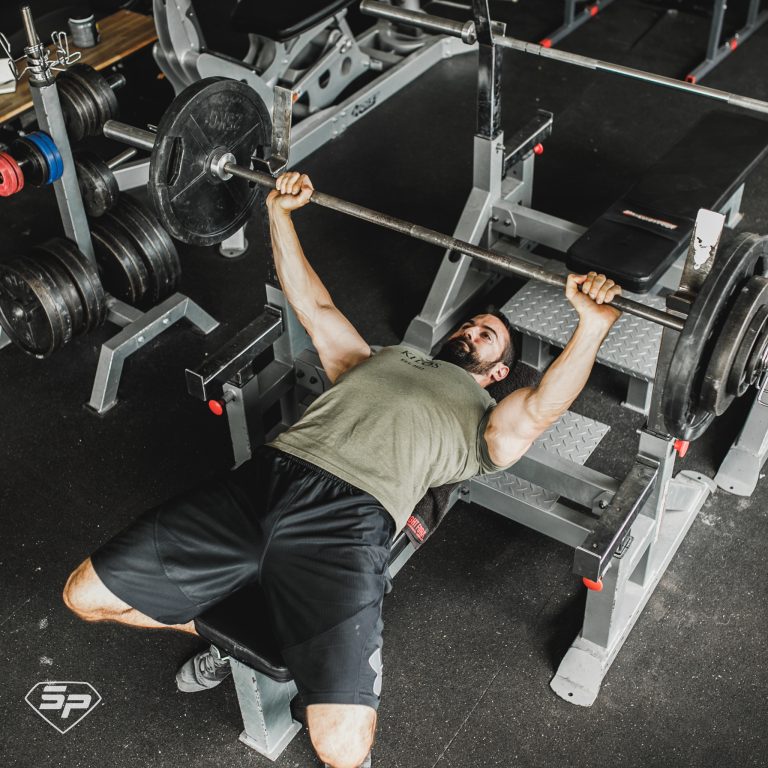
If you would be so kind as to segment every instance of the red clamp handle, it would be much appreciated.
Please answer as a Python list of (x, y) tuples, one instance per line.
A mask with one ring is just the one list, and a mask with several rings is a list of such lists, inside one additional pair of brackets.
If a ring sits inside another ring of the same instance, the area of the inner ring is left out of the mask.
[(596, 581), (591, 580), (584, 576), (582, 580), (586, 588), (592, 591), (598, 592), (602, 591), (603, 587), (603, 582), (600, 578)]
[(674, 449), (678, 454), (680, 458), (684, 458), (688, 451), (690, 443), (691, 442), (678, 439), (676, 439), (674, 443)]

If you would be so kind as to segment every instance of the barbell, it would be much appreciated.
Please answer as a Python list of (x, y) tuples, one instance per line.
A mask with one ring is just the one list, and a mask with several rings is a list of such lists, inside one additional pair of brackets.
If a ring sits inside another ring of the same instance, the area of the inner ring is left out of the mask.
[[(252, 168), (255, 157), (262, 157), (271, 140), (270, 113), (254, 89), (238, 81), (215, 77), (198, 81), (180, 93), (160, 120), (155, 133), (112, 120), (105, 122), (103, 135), (151, 153), (148, 192), (160, 220), (173, 237), (190, 244), (211, 245), (221, 242), (245, 224), (261, 188), (274, 189), (275, 181), (271, 174)], [(733, 399), (754, 384), (762, 384), (768, 365), (768, 291), (758, 288), (768, 262), (768, 237), (742, 233), (721, 246), (707, 278), (687, 313), (659, 310), (620, 295), (612, 301), (616, 308), (660, 325), (678, 334), (677, 345), (664, 381), (662, 409), (670, 435), (686, 440), (696, 439)], [(466, 254), (496, 270), (563, 288), (567, 278), (512, 256), (505, 255), (316, 190), (310, 198), (311, 202), (451, 251)]]
[[(761, 100), (637, 69), (521, 40), (499, 33), (497, 24), (491, 21), (492, 43), (501, 47), (579, 67), (614, 74), (724, 102), (733, 106), (768, 115), (768, 102)], [(360, 7), (361, 13), (391, 21), (415, 26), (426, 30), (459, 38), (468, 45), (474, 44), (478, 38), (475, 21), (459, 21), (411, 10), (376, 0), (362, 0)]]

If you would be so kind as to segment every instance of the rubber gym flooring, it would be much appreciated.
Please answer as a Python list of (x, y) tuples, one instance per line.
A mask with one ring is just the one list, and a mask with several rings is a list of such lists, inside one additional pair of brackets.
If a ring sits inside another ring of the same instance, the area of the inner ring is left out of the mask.
[[(594, 707), (577, 708), (556, 697), (547, 684), (579, 627), (585, 591), (571, 571), (570, 549), (480, 508), (459, 504), (430, 542), (404, 567), (385, 603), (385, 677), (374, 764), (388, 768), (448, 768), (574, 766), (765, 766), (768, 762), (768, 677), (764, 663), (768, 610), (765, 568), (768, 487), (763, 480), (748, 500), (719, 491), (708, 501), (610, 670)], [(230, 465), (231, 451), (226, 424), (185, 393), (184, 373), (258, 314), (264, 301), (260, 229), (252, 223), (248, 256), (227, 262), (213, 249), (182, 247), (183, 291), (223, 323), (208, 339), (179, 324), (127, 362), (117, 407), (101, 419), (86, 411), (100, 344), (116, 332), (108, 325), (41, 362), (6, 347), (0, 367), (0, 510), (0, 753), (5, 766), (269, 766), (268, 761), (237, 742), (241, 726), (234, 688), (229, 681), (210, 692), (184, 696), (174, 686), (174, 671), (201, 643), (185, 635), (79, 622), (61, 603), (61, 589), (72, 567), (148, 506)], [(718, 106), (710, 101), (509, 52), (505, 55), (503, 125), (510, 135), (541, 107), (555, 112), (554, 132), (536, 166), (534, 206), (587, 225), (702, 114)], [(471, 182), (475, 57), (471, 54), (444, 61), (301, 164), (319, 189), (449, 232), (453, 230)], [(296, 216), (308, 255), (341, 307), (371, 343), (395, 343), (420, 308), (442, 254), (436, 249), (319, 209)], [(626, 0), (613, 5), (564, 41), (565, 49), (680, 77), (701, 58), (709, 22), (699, 13)], [(610, 372), (598, 370), (574, 409), (613, 425), (589, 464), (617, 475), (626, 470), (634, 454), (640, 420), (618, 406), (625, 384)], [(103, 699), (73, 730), (61, 736), (32, 711), (23, 699), (36, 682), (89, 681)], [(60, 233), (53, 191), (43, 188), (1, 202), (4, 259), (29, 243)], [(768, 100), (768, 26), (705, 78), (704, 84)], [(146, 52), (124, 62), (129, 84), (120, 96), (126, 118), (136, 123), (156, 122), (171, 95)], [(535, 41), (558, 25), (562, 2), (497, 3), (495, 15), (508, 19), (511, 34)], [(680, 466), (713, 474), (733, 438), (745, 404), (738, 404), (695, 445)], [(768, 233), (768, 162), (749, 179), (741, 228)], [(275, 765), (285, 767), (317, 765), (305, 733), (297, 736)], [(514, 287), (504, 283), (502, 301)]]

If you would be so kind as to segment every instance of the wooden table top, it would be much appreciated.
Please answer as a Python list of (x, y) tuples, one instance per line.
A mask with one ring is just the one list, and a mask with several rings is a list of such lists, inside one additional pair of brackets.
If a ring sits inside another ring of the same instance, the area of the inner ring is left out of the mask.
[[(125, 10), (120, 10), (98, 22), (98, 27), (101, 38), (99, 44), (94, 47), (81, 49), (71, 45), (70, 36), (70, 48), (72, 52), (81, 51), (81, 57), (77, 63), (85, 63), (99, 70), (106, 68), (134, 52), (154, 42), (157, 38), (153, 17)], [(18, 85), (15, 93), (0, 95), (0, 124), (32, 108), (32, 101), (26, 76)], [(19, 61), (18, 67), (22, 67), (24, 63)], [(48, 50), (54, 50), (51, 45)]]

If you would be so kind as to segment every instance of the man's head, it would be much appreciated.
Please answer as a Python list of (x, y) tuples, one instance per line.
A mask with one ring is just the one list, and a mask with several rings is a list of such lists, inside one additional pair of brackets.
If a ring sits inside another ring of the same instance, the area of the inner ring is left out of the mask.
[(511, 334), (509, 322), (500, 312), (489, 312), (472, 317), (452, 333), (435, 356), (435, 359), (452, 363), (461, 367), (476, 377), (481, 385), (485, 387), (506, 377), (517, 358), (517, 352)]

